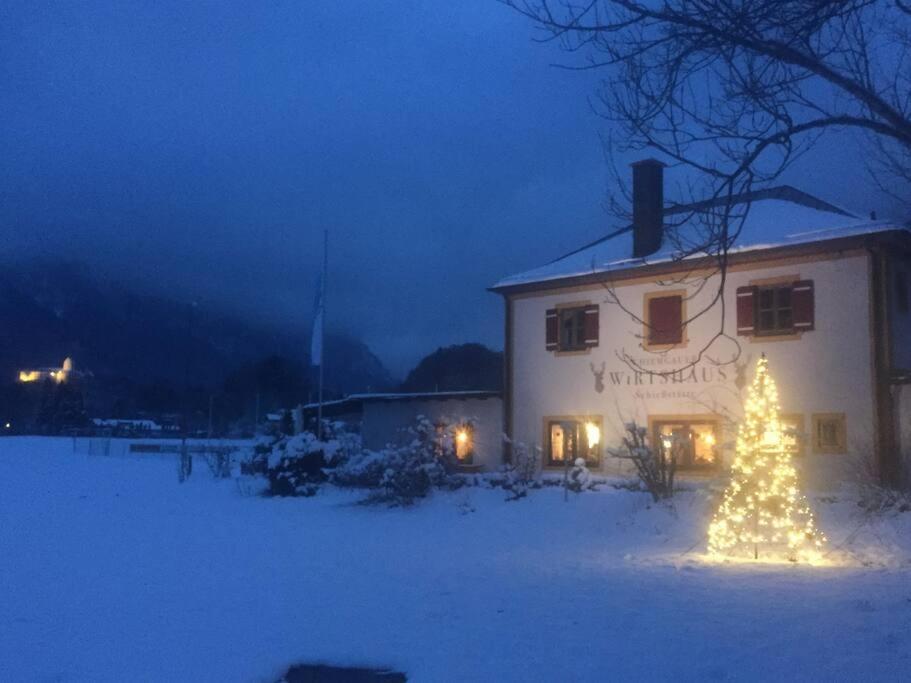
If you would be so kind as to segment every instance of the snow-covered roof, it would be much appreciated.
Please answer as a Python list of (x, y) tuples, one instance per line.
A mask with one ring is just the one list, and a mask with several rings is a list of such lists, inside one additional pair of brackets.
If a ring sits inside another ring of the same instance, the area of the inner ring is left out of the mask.
[[(752, 193), (739, 199), (739, 203), (750, 202), (740, 233), (729, 252), (735, 253), (812, 243), (847, 237), (897, 230), (908, 231), (908, 226), (888, 220), (862, 219), (848, 211), (788, 186), (781, 186)], [(598, 240), (542, 266), (504, 278), (491, 287), (496, 290), (522, 285), (633, 268), (670, 261), (679, 256), (680, 250), (665, 238), (661, 249), (646, 258), (632, 258), (633, 240), (632, 226), (625, 226)], [(665, 211), (665, 224), (685, 241), (690, 230), (693, 242), (698, 242), (697, 234), (702, 225), (699, 218), (721, 202), (707, 202), (682, 206), (668, 207)], [(690, 219), (678, 227), (674, 224), (675, 217), (679, 220)], [(706, 255), (698, 252), (693, 258)]]
[[(500, 392), (487, 390), (467, 390), (463, 391), (423, 392), (410, 393), (406, 392), (378, 393), (366, 393), (352, 394), (340, 399), (324, 402), (322, 407), (341, 405), (347, 403), (357, 403), (381, 401), (434, 400), (473, 399), (495, 398), (500, 396)], [(319, 403), (309, 403), (302, 406), (303, 409), (314, 409), (318, 407)]]

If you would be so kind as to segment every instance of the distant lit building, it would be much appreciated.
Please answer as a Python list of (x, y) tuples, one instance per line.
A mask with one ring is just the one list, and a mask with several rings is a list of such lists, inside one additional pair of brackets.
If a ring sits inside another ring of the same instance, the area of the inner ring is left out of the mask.
[(84, 374), (74, 369), (72, 358), (67, 357), (60, 368), (53, 367), (33, 369), (24, 369), (19, 371), (18, 380), (21, 383), (29, 383), (38, 382), (50, 379), (55, 382), (60, 383), (66, 382), (69, 379), (77, 378)]

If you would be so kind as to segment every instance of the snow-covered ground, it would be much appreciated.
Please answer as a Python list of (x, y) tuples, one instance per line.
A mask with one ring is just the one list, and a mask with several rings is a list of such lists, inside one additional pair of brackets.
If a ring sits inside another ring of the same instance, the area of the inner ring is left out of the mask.
[(101, 457), (75, 452), (69, 439), (0, 438), (0, 681), (273, 681), (293, 662), (314, 662), (393, 667), (416, 681), (791, 680), (906, 680), (911, 667), (911, 512), (866, 521), (853, 501), (842, 498), (815, 501), (821, 525), (830, 537), (836, 567), (713, 565), (700, 560), (710, 508), (704, 492), (683, 493), (673, 509), (650, 505), (645, 495), (609, 488), (564, 499), (560, 489), (534, 490), (526, 500), (505, 503), (503, 491), (473, 488), (435, 496), (411, 509), (366, 508), (352, 504), (359, 495), (326, 489), (313, 499), (265, 499), (245, 494), (235, 481), (215, 481), (199, 462), (189, 483), (178, 485), (174, 460), (158, 456)]

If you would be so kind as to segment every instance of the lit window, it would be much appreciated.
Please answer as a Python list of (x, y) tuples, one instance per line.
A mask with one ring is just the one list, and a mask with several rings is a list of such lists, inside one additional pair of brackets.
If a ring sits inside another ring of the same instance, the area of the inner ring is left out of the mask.
[(473, 457), (473, 431), (470, 425), (463, 425), (456, 428), (454, 435), (455, 456), (458, 463), (463, 464), (471, 464)]
[(566, 419), (548, 421), (548, 438), (547, 465), (556, 466), (571, 464), (578, 458), (584, 458), (588, 464), (598, 464), (600, 457), (601, 429), (600, 419), (582, 420)]
[(836, 454), (845, 453), (847, 449), (846, 428), (846, 422), (844, 414), (813, 414), (813, 449), (815, 453), (824, 454)]
[(655, 422), (655, 443), (660, 443), (666, 448), (670, 448), (676, 459), (677, 467), (681, 469), (691, 469), (710, 468), (718, 464), (718, 443), (717, 424), (713, 422), (683, 421)]

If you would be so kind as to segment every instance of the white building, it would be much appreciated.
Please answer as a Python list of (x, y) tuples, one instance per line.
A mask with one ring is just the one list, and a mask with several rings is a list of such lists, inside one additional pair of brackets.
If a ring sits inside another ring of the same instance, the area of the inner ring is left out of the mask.
[[(663, 201), (663, 164), (651, 159), (634, 165), (634, 223), (544, 266), (503, 279), (491, 289), (504, 297), (506, 313), (504, 431), (512, 440), (540, 447), (545, 468), (562, 468), (567, 458), (586, 457), (599, 472), (612, 473), (621, 462), (606, 455), (604, 448), (619, 445), (627, 421), (647, 426), (651, 440), (671, 438), (682, 446), (680, 473), (715, 473), (732, 455), (736, 421), (742, 415), (741, 394), (761, 353), (766, 355), (778, 384), (782, 410), (792, 431), (806, 475), (818, 486), (832, 485), (864, 468), (890, 479), (898, 475), (902, 443), (911, 447), (911, 434), (901, 434), (904, 415), (911, 415), (911, 394), (902, 384), (911, 373), (911, 317), (908, 287), (911, 270), (911, 236), (906, 226), (860, 217), (785, 185), (750, 195), (746, 219), (729, 256), (723, 298), (713, 305), (720, 284), (716, 261), (702, 252), (682, 260), (674, 256), (720, 206), (711, 202), (669, 208)], [(594, 424), (601, 433), (599, 444), (589, 447), (586, 434)], [(699, 354), (720, 330), (726, 335)], [(650, 374), (677, 368), (684, 370), (670, 374)]]

